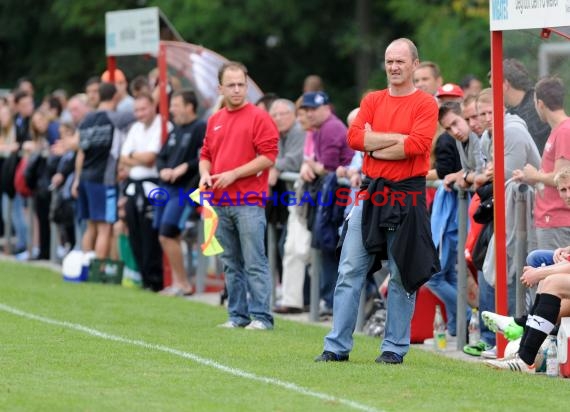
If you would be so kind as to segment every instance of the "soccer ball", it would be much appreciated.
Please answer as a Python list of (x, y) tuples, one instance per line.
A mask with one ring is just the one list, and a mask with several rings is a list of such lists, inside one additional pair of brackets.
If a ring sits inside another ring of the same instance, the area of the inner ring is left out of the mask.
[(504, 354), (504, 358), (507, 359), (513, 358), (518, 352), (520, 345), (521, 338), (518, 339), (513, 341), (508, 342), (508, 343), (505, 348)]
[(547, 351), (549, 344), (549, 343), (548, 339), (546, 339), (541, 346), (536, 356), (534, 364), (535, 366), (535, 372), (538, 373), (545, 373), (546, 371), (546, 365)]

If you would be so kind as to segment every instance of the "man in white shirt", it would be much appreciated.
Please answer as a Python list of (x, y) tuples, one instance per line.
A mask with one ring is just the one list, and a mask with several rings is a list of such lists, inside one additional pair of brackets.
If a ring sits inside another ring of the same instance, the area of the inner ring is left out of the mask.
[(137, 121), (131, 128), (121, 150), (121, 163), (129, 168), (129, 177), (125, 192), (127, 199), (125, 208), (130, 244), (141, 275), (144, 288), (156, 291), (163, 289), (162, 251), (158, 236), (158, 230), (153, 228), (153, 206), (149, 203), (148, 195), (157, 185), (159, 175), (155, 164), (157, 155), (161, 148), (161, 119), (156, 113), (155, 104), (150, 94), (140, 94), (134, 102), (134, 111)]

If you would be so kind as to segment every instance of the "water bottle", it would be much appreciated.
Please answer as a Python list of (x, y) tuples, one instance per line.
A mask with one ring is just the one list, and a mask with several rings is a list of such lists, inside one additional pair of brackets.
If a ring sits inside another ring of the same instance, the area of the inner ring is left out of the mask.
[(468, 327), (468, 344), (471, 346), (475, 346), (480, 340), (480, 328), (478, 311), (476, 308), (472, 308), (471, 318)]
[(549, 343), (547, 351), (546, 364), (546, 375), (550, 377), (558, 377), (559, 373), (559, 366), (557, 349), (556, 336), (549, 336)]
[(445, 323), (442, 314), (441, 310), (440, 305), (436, 305), (435, 318), (434, 316), (433, 332), (434, 346), (435, 350), (440, 351), (444, 351), (446, 348), (446, 340)]

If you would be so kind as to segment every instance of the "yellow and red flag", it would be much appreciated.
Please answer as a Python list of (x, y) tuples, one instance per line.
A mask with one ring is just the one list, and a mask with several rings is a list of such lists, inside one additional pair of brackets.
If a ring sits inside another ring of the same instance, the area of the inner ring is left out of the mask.
[(215, 210), (207, 199), (201, 199), (200, 194), (201, 189), (199, 187), (189, 195), (190, 199), (202, 206), (202, 215), (204, 223), (204, 242), (201, 246), (201, 249), (204, 256), (213, 256), (222, 253), (223, 249), (216, 238), (215, 234), (218, 224), (218, 216)]

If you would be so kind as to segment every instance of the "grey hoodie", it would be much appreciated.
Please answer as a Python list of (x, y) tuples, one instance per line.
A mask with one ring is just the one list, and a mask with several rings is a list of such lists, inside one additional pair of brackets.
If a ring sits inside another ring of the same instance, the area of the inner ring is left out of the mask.
[[(536, 145), (531, 136), (523, 119), (516, 115), (506, 113), (504, 120), (504, 145), (505, 167), (505, 181), (511, 178), (514, 170), (523, 168), (526, 164), (530, 164), (538, 169), (540, 167), (541, 159)], [(485, 167), (487, 162), (493, 160), (493, 141), (486, 130), (481, 137), (481, 148), (483, 160), (483, 167)]]

